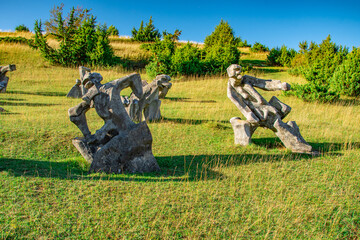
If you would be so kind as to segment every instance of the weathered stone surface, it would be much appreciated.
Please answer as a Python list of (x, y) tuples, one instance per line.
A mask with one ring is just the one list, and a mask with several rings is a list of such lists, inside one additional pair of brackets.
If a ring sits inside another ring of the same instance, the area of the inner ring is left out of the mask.
[(233, 127), (235, 139), (235, 144), (246, 145), (251, 144), (251, 136), (258, 126), (270, 129), (277, 135), (287, 148), (294, 152), (308, 153), (312, 152), (312, 147), (304, 140), (296, 123), (292, 121), (287, 123), (283, 123), (282, 119), (286, 117), (291, 110), (291, 107), (282, 102), (274, 96), (268, 102), (256, 91), (254, 87), (269, 91), (282, 90), (286, 91), (290, 89), (290, 84), (276, 80), (265, 80), (246, 75), (241, 75), (241, 66), (234, 64), (227, 69), (229, 78), (227, 92), (228, 97), (232, 101), (245, 117), (248, 120), (244, 121), (239, 118), (232, 118), (230, 121)]
[(135, 94), (131, 94), (129, 99), (123, 99), (123, 102), (129, 115), (132, 120), (137, 121), (141, 121), (143, 114), (146, 121), (155, 121), (161, 119), (160, 105), (161, 107), (161, 100), (159, 100), (159, 96), (160, 90), (164, 91), (162, 96), (165, 96), (167, 92), (171, 87), (171, 83), (168, 82), (172, 79), (166, 75), (158, 75), (154, 81), (150, 83), (142, 82), (143, 89), (143, 93), (144, 93), (142, 98), (138, 98)]
[(5, 93), (6, 91), (7, 86), (9, 81), (9, 79), (6, 75), (7, 72), (11, 71), (15, 71), (16, 69), (16, 65), (11, 65), (13, 64), (5, 66), (0, 66), (0, 93)]
[(74, 98), (80, 98), (87, 93), (87, 89), (85, 88), (84, 77), (86, 74), (91, 73), (91, 70), (88, 68), (81, 66), (79, 68), (80, 80), (78, 79), (76, 79), (76, 83), (75, 84), (71, 89), (67, 95), (67, 97)]
[[(127, 76), (101, 85), (102, 76), (97, 73), (93, 73), (87, 72), (83, 78), (83, 85), (89, 90), (81, 97), (84, 101), (74, 107), (69, 109), (70, 120), (80, 129), (85, 138), (77, 138), (73, 140), (73, 144), (79, 151), (85, 159), (91, 163), (90, 171), (95, 172), (117, 173), (128, 172), (132, 173), (139, 172), (147, 172), (156, 171), (160, 169), (152, 153), (152, 137), (146, 122), (142, 122), (138, 124), (132, 122), (124, 107), (120, 93), (121, 90), (127, 87), (131, 87), (135, 96), (142, 98), (143, 93), (141, 79), (139, 74), (132, 74)], [(104, 125), (92, 135), (88, 127), (85, 114), (91, 107), (94, 107), (97, 113), (104, 121)]]

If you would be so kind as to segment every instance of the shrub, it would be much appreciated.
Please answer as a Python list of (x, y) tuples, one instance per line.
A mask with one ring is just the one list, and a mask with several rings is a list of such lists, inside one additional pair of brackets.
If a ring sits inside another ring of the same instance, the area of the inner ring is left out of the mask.
[(283, 45), (281, 48), (272, 48), (269, 53), (267, 57), (267, 60), (270, 65), (277, 66), (283, 66), (290, 67), (291, 65), (292, 60), (295, 56), (296, 55), (296, 51), (293, 49), (287, 49), (287, 47)]
[(278, 48), (272, 48), (269, 53), (267, 57), (267, 61), (269, 64), (270, 65), (275, 66), (279, 66), (281, 65), (280, 60), (281, 53), (280, 48), (276, 47)]
[(241, 38), (237, 45), (239, 47), (251, 47), (251, 44), (248, 44), (247, 40), (242, 41)]
[(167, 74), (171, 75), (172, 71), (172, 56), (174, 55), (175, 49), (176, 48), (175, 43), (171, 37), (169, 36), (163, 40), (157, 39), (154, 43), (148, 44), (144, 44), (143, 43), (142, 48), (147, 50), (151, 52), (152, 56), (150, 62), (145, 68), (148, 75), (153, 78), (157, 75), (160, 74)]
[(331, 41), (330, 35), (319, 45), (312, 42), (309, 49), (303, 48), (302, 55), (304, 55), (304, 61), (295, 69), (304, 76), (308, 83), (304, 85), (300, 85), (294, 88), (291, 93), (305, 100), (312, 101), (316, 100), (322, 102), (330, 102), (339, 98), (339, 93), (331, 89), (331, 79), (337, 67), (341, 65), (347, 54), (347, 49), (337, 45)]
[(264, 52), (269, 51), (269, 48), (262, 44), (258, 42), (254, 42), (256, 43), (254, 44), (253, 45), (250, 49), (250, 51), (255, 53), (260, 52)]
[(16, 43), (28, 45), (31, 47), (34, 47), (34, 41), (32, 39), (28, 39), (23, 37), (0, 37), (0, 42), (12, 43)]
[(30, 31), (29, 28), (28, 28), (23, 24), (16, 26), (15, 29), (16, 32), (29, 32)]
[(201, 57), (203, 53), (199, 48), (194, 46), (190, 43), (188, 42), (185, 46), (176, 49), (174, 54), (172, 57), (172, 70), (173, 74), (190, 75), (199, 75), (203, 74), (204, 71), (203, 66), (203, 62), (201, 62)]
[(143, 21), (142, 20), (138, 30), (134, 27), (132, 30), (132, 39), (136, 41), (143, 42), (154, 42), (161, 38), (161, 34), (160, 34), (158, 29), (156, 29), (153, 23), (152, 17), (150, 17), (149, 21), (144, 28), (143, 23)]
[(333, 89), (345, 95), (352, 96), (358, 96), (360, 93), (360, 48), (354, 48), (347, 56), (346, 60), (337, 68), (331, 79), (331, 85)]
[(106, 26), (96, 26), (95, 16), (90, 15), (85, 18), (79, 27), (74, 24), (79, 20), (75, 16), (75, 10), (73, 7), (66, 22), (62, 16), (62, 12), (58, 12), (58, 16), (55, 22), (57, 23), (57, 27), (51, 35), (55, 37), (60, 42), (60, 47), (57, 49), (50, 47), (47, 43), (46, 39), (48, 35), (43, 35), (42, 25), (40, 20), (35, 22), (35, 46), (41, 51), (41, 55), (52, 64), (58, 64), (66, 66), (93, 65), (98, 65), (105, 66), (114, 65), (119, 60), (115, 57), (108, 38), (109, 34)]

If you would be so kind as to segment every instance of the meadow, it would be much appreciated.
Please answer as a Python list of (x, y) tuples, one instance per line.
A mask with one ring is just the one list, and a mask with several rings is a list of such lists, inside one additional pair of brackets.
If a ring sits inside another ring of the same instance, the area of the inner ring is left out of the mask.
[[(67, 110), (79, 103), (79, 99), (65, 98), (79, 76), (78, 69), (53, 66), (41, 59), (40, 53), (21, 44), (0, 43), (0, 65), (16, 64), (17, 70), (7, 74), (10, 79), (6, 93), (0, 95), (0, 106), (7, 111), (0, 113), (0, 239), (188, 239), (263, 239), (274, 238), (297, 239), (355, 239), (360, 237), (360, 124), (360, 110), (359, 99), (342, 98), (333, 104), (308, 103), (291, 96), (287, 97), (279, 92), (261, 92), (268, 100), (274, 95), (293, 108), (285, 120), (294, 120), (299, 125), (302, 135), (321, 155), (317, 156), (292, 153), (285, 149), (272, 131), (258, 128), (253, 137), (253, 144), (247, 147), (235, 146), (229, 119), (235, 116), (244, 117), (226, 96), (227, 77), (173, 78), (173, 86), (161, 104), (162, 121), (148, 123), (153, 137), (153, 152), (161, 168), (160, 172), (144, 174), (88, 174), (89, 165), (71, 143), (71, 139), (82, 134), (69, 120)], [(303, 78), (290, 76), (284, 68), (266, 67), (265, 54), (252, 54), (246, 49), (241, 49), (243, 61), (257, 65), (250, 74), (267, 79), (276, 79), (292, 83), (304, 82)], [(137, 43), (111, 39), (116, 55), (134, 60), (145, 58), (147, 53), (140, 49)], [(119, 67), (91, 69), (102, 74), (105, 83), (131, 73)], [(102, 126), (102, 121), (92, 109), (87, 115), (89, 125), (92, 132)], [(144, 71), (140, 71), (142, 79), (149, 80)], [(121, 94), (128, 95), (131, 91), (125, 90)]]

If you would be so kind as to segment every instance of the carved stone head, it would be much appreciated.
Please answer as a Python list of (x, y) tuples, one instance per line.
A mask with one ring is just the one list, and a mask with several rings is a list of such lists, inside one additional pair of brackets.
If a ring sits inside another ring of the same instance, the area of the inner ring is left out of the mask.
[(242, 67), (240, 65), (236, 64), (231, 64), (233, 65), (230, 65), (227, 69), (228, 76), (231, 78), (238, 78), (239, 74), (241, 77), (240, 73), (241, 75)]
[(163, 74), (159, 75), (157, 75), (155, 79), (157, 83), (158, 86), (161, 87), (166, 87), (170, 88), (172, 84), (168, 82), (170, 81), (171, 81), (171, 80), (170, 76)]
[(92, 87), (94, 85), (100, 84), (100, 83), (103, 79), (103, 78), (99, 73), (95, 73), (87, 72), (84, 76), (83, 81), (83, 85), (88, 89)]

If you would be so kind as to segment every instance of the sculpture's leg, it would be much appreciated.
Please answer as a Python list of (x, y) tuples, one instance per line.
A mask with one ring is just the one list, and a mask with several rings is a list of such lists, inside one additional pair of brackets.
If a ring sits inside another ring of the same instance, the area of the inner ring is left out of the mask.
[[(88, 139), (88, 143), (95, 143), (93, 142), (101, 143), (105, 143), (104, 141), (106, 137), (108, 134), (113, 135), (118, 135), (119, 133), (113, 131), (117, 129), (117, 127), (110, 118), (109, 120), (106, 120), (104, 125), (99, 129), (97, 130), (95, 134), (90, 136)], [(115, 136), (110, 136), (113, 137)]]
[(146, 122), (147, 121), (155, 121), (160, 119), (161, 117), (160, 109), (161, 103), (161, 101), (159, 100), (153, 100), (144, 110), (144, 114)]
[(257, 127), (258, 126), (251, 125), (248, 121), (242, 120), (238, 117), (234, 117), (230, 119), (230, 124), (231, 122), (234, 132), (234, 140), (236, 145), (240, 145), (245, 146), (249, 145), (251, 143), (251, 139), (252, 135), (256, 129)]
[(271, 105), (276, 108), (276, 109), (281, 117), (281, 119), (285, 118), (290, 112), (291, 111), (291, 107), (286, 104), (282, 102), (277, 98), (274, 96), (270, 99), (269, 104)]
[(170, 88), (164, 87), (163, 88), (159, 93), (159, 98), (165, 98), (165, 97), (167, 94)]
[(5, 78), (4, 76), (0, 83), (0, 93), (5, 93), (6, 91), (7, 86), (9, 79), (9, 78), (5, 76)]
[(294, 121), (287, 123), (282, 122), (280, 119), (277, 119), (274, 124), (274, 126), (276, 130), (275, 132), (277, 136), (278, 136), (285, 146), (287, 148), (294, 152), (304, 153), (308, 153), (312, 152), (312, 148), (303, 138), (300, 133), (300, 131), (297, 125)]
[(81, 103), (74, 107), (69, 109), (68, 112), (70, 119), (70, 121), (74, 123), (80, 130), (83, 134), (85, 138), (89, 137), (91, 134), (91, 133), (88, 127), (85, 114), (90, 108), (90, 106), (85, 102), (81, 102)]
[(139, 101), (136, 99), (131, 99), (129, 105), (126, 109), (131, 120), (136, 121), (141, 121), (142, 115), (140, 110), (139, 112)]

